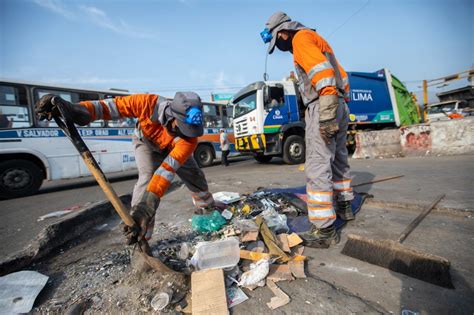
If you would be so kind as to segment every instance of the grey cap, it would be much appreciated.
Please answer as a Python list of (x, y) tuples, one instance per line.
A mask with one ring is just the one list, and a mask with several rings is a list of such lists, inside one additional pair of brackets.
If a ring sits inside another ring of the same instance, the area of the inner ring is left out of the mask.
[[(171, 114), (176, 120), (178, 127), (183, 134), (188, 137), (198, 137), (203, 134), (202, 113), (202, 103), (200, 97), (196, 93), (192, 92), (177, 92), (170, 106)], [(199, 110), (190, 111), (191, 108), (195, 108)]]
[(271, 54), (273, 53), (275, 46), (278, 32), (282, 30), (296, 30), (305, 29), (306, 27), (300, 23), (296, 21), (292, 21), (290, 17), (286, 13), (278, 11), (273, 14), (269, 18), (264, 26), (272, 33), (272, 38), (270, 44), (268, 48), (268, 53)]

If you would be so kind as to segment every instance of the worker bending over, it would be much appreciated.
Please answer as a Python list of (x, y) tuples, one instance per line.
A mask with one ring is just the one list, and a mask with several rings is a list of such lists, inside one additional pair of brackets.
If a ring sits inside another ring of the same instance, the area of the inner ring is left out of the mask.
[(127, 238), (127, 243), (132, 244), (142, 237), (149, 240), (152, 234), (155, 221), (155, 214), (160, 202), (170, 185), (176, 173), (192, 193), (193, 202), (197, 208), (204, 208), (214, 205), (212, 194), (208, 190), (208, 185), (204, 174), (195, 161), (193, 154), (198, 142), (197, 138), (203, 134), (202, 113), (202, 105), (200, 97), (195, 92), (178, 92), (172, 101), (154, 94), (140, 94), (103, 100), (87, 101), (74, 104), (52, 94), (45, 95), (37, 102), (35, 111), (41, 121), (45, 119), (51, 120), (53, 116), (59, 115), (57, 105), (61, 104), (69, 116), (73, 118), (74, 122), (81, 126), (87, 125), (94, 120), (115, 120), (128, 117), (138, 119), (133, 142), (139, 178), (133, 189), (131, 216), (137, 224), (137, 228), (125, 227), (124, 231)]

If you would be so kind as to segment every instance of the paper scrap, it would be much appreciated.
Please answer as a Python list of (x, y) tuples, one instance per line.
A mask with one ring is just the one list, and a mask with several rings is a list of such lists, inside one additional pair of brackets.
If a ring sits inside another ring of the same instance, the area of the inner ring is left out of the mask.
[(247, 295), (238, 287), (234, 286), (232, 286), (226, 289), (227, 297), (228, 307), (231, 308), (236, 305), (240, 304), (245, 301), (249, 299)]
[(3, 314), (26, 313), (30, 312), (38, 295), (47, 283), (49, 277), (41, 274), (35, 271), (20, 271), (0, 277), (0, 313)]
[(304, 241), (295, 233), (293, 233), (287, 236), (288, 242), (289, 247), (291, 248), (297, 245), (302, 243)]

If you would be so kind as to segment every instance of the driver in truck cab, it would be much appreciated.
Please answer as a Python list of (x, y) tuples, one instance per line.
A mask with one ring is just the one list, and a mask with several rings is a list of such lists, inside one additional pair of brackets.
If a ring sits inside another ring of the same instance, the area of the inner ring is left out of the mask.
[(155, 221), (155, 214), (160, 202), (170, 185), (176, 173), (192, 193), (193, 202), (196, 207), (202, 209), (213, 206), (214, 202), (212, 195), (208, 190), (208, 184), (204, 174), (195, 161), (193, 153), (199, 143), (197, 138), (203, 134), (203, 124), (202, 105), (200, 97), (195, 92), (177, 92), (173, 101), (158, 95), (148, 94), (139, 94), (102, 100), (86, 101), (74, 104), (67, 101), (58, 96), (50, 94), (44, 96), (37, 102), (35, 110), (40, 120), (51, 120), (54, 115), (60, 115), (57, 107), (60, 103), (77, 125), (84, 126), (95, 120), (116, 120), (122, 118), (137, 118), (138, 122), (133, 140), (138, 171), (138, 180), (133, 188), (131, 216), (136, 222), (138, 228), (124, 227), (124, 233), (128, 244), (132, 244), (142, 237), (149, 240), (152, 234)]

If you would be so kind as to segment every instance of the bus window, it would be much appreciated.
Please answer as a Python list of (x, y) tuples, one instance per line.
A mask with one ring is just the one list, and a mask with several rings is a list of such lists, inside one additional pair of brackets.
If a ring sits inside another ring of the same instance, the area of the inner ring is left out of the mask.
[(126, 128), (134, 128), (136, 124), (137, 119), (135, 118), (124, 118), (122, 119), (114, 120), (106, 122), (108, 127), (119, 128), (119, 127)]
[(220, 107), (205, 104), (204, 106), (203, 104), (203, 109), (204, 127), (207, 128), (222, 128), (223, 124), (220, 113)]
[(0, 128), (23, 128), (31, 126), (31, 121), (28, 108), (28, 103), (26, 91), (25, 87), (19, 87), (4, 85), (0, 85)]
[[(99, 94), (93, 93), (80, 93), (65, 91), (55, 90), (37, 89), (35, 95), (38, 100), (43, 96), (47, 94), (52, 94), (60, 96), (63, 99), (72, 103), (77, 103), (81, 101), (92, 100), (99, 100)], [(83, 128), (86, 127), (101, 128), (105, 126), (104, 120), (97, 120), (92, 122), (87, 126), (79, 126)], [(39, 127), (57, 127), (57, 124), (53, 121), (38, 121)]]

